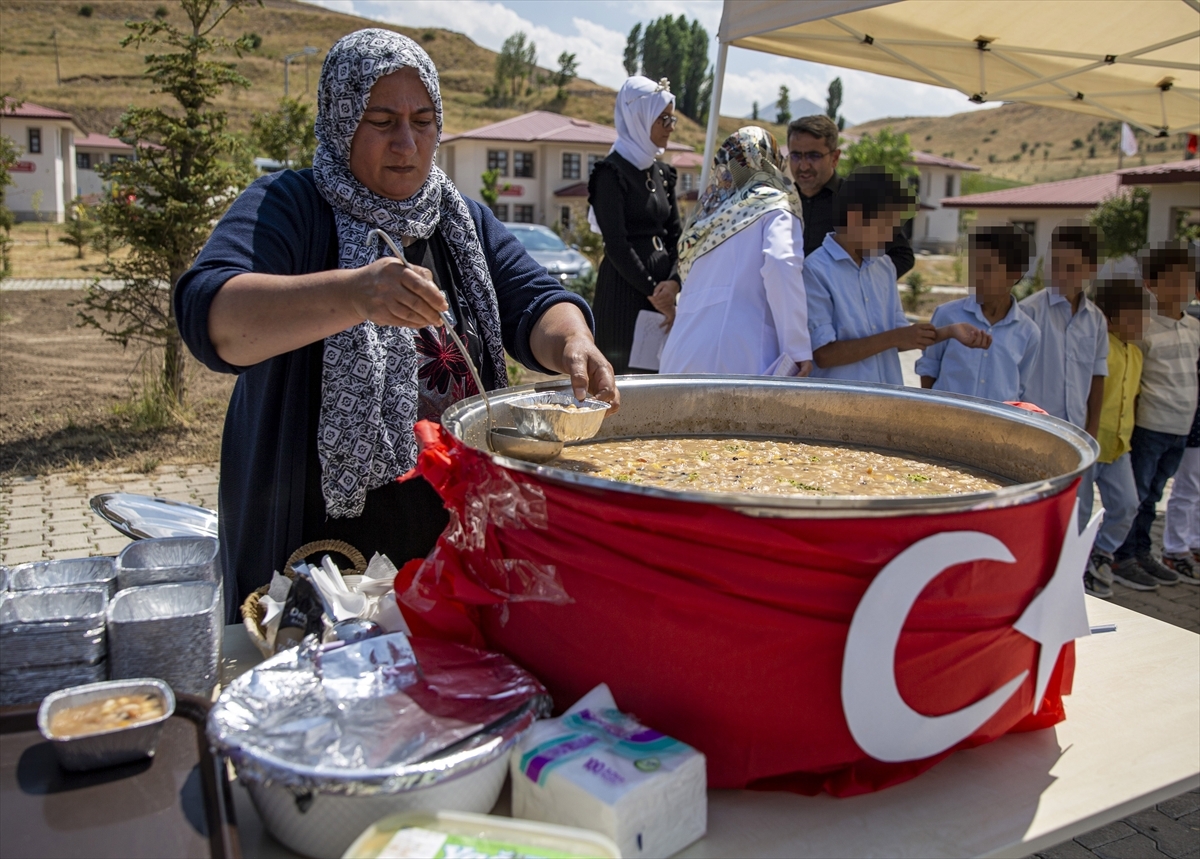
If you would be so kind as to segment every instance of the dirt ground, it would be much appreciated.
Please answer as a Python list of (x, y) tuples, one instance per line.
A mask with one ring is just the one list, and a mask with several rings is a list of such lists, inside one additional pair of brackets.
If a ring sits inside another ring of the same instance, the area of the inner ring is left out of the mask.
[(63, 469), (80, 469), (100, 465), (150, 471), (158, 465), (217, 461), (225, 409), (235, 379), (210, 372), (193, 361), (189, 367), (187, 408), (181, 422), (164, 428), (149, 425), (133, 405), (133, 393), (144, 377), (140, 349), (131, 345), (127, 350), (107, 340), (96, 330), (77, 327), (76, 310), (69, 305), (82, 297), (79, 291), (0, 292), (0, 476), (28, 475)]

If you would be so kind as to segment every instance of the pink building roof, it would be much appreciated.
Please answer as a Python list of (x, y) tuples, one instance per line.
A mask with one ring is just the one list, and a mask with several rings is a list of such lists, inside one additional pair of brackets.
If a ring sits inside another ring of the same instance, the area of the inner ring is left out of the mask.
[(1128, 168), (1117, 171), (1122, 185), (1143, 185), (1194, 182), (1200, 182), (1200, 159), (1188, 160), (1141, 167)]
[(13, 99), (6, 97), (4, 101), (4, 115), (12, 117), (46, 119), (73, 121), (73, 117), (67, 113), (32, 103), (27, 101), (16, 107), (12, 107)]
[(943, 207), (972, 209), (989, 208), (1069, 208), (1090, 209), (1120, 192), (1120, 178), (1114, 172), (1033, 185), (1012, 188), (977, 194), (942, 199)]
[(703, 166), (703, 154), (691, 151), (677, 153), (670, 158), (670, 164), (676, 168), (685, 169), (697, 168)]
[[(462, 139), (520, 142), (545, 142), (611, 145), (618, 139), (615, 129), (609, 126), (546, 111), (534, 111), (525, 114), (458, 134), (444, 136), (441, 142), (446, 143)], [(668, 146), (668, 150), (690, 151), (691, 147), (671, 142)]]
[(77, 148), (106, 149), (125, 151), (132, 151), (133, 147), (121, 140), (109, 137), (96, 133), (91, 133), (81, 137), (76, 137), (74, 141)]

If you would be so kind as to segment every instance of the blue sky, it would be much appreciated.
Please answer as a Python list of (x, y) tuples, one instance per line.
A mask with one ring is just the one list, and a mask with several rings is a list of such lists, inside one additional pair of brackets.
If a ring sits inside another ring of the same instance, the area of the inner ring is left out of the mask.
[[(624, 79), (622, 55), (627, 34), (634, 24), (647, 22), (666, 14), (683, 14), (699, 20), (713, 37), (709, 60), (715, 61), (716, 38), (722, 7), (720, 0), (507, 0), (307, 0), (326, 7), (368, 18), (411, 27), (434, 26), (462, 32), (484, 47), (498, 51), (507, 36), (524, 30), (538, 46), (539, 64), (550, 67), (563, 49), (578, 55), (580, 75), (616, 89)], [(730, 49), (721, 114), (737, 116), (747, 115), (756, 99), (765, 114), (776, 99), (780, 85), (788, 85), (792, 99), (804, 97), (824, 106), (829, 81), (840, 75), (844, 91), (842, 113), (857, 123), (888, 116), (947, 115), (981, 108), (956, 91), (734, 48)]]

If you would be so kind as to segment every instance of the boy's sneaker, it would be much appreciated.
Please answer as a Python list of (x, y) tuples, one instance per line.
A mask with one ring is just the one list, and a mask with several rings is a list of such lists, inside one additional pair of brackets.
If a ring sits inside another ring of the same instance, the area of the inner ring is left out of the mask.
[(1110, 599), (1113, 595), (1112, 588), (1106, 583), (1093, 575), (1091, 571), (1084, 572), (1083, 579), (1085, 593), (1092, 596), (1103, 599)]
[(1092, 551), (1087, 569), (1091, 576), (1106, 585), (1111, 585), (1113, 581), (1112, 567), (1113, 561), (1113, 556), (1099, 549)]
[(1174, 556), (1164, 554), (1162, 561), (1163, 565), (1177, 574), (1180, 582), (1192, 585), (1200, 585), (1200, 569), (1193, 561), (1192, 557), (1184, 555)]
[(1158, 582), (1142, 569), (1136, 558), (1127, 558), (1112, 565), (1112, 570), (1114, 581), (1130, 589), (1141, 591), (1153, 591), (1158, 589)]
[(1137, 557), (1138, 565), (1161, 586), (1172, 586), (1180, 581), (1179, 575), (1172, 569), (1164, 565), (1148, 552)]

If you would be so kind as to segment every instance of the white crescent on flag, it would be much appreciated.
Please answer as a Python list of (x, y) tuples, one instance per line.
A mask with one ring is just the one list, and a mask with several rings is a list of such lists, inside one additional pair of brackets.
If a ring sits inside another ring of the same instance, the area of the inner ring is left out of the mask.
[[(895, 677), (895, 652), (904, 624), (919, 595), (930, 582), (950, 566), (978, 560), (1016, 561), (1009, 549), (999, 539), (977, 531), (953, 531), (926, 537), (900, 553), (880, 571), (867, 589), (852, 618), (844, 653), (841, 690), (844, 715), (855, 742), (870, 758), (891, 763), (925, 759), (955, 746), (983, 726), (1008, 700), (1029, 674), (1028, 669), (1005, 681), (999, 688), (967, 707), (939, 716), (927, 716), (911, 708), (901, 697)], [(1103, 511), (1098, 512), (1081, 535), (1074, 526), (1079, 512), (1076, 501), (1054, 574), (1013, 625), (1015, 629), (1040, 644), (1033, 707), (1035, 713), (1064, 643), (1089, 634), (1081, 576)]]

